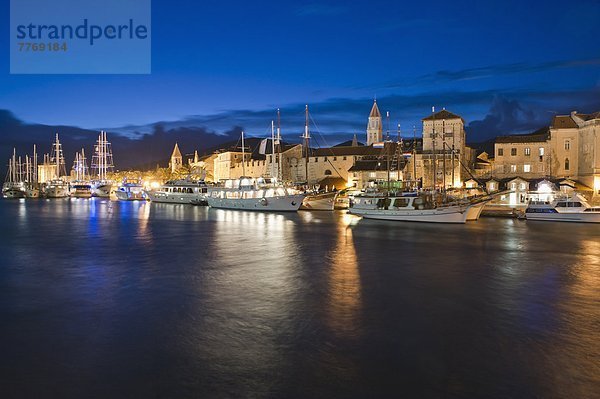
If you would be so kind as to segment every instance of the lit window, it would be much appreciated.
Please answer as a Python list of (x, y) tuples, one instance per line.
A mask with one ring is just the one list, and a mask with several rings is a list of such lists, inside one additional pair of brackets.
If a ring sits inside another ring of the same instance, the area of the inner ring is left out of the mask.
[(523, 168), (523, 171), (526, 173), (530, 173), (531, 171), (531, 165), (529, 164), (525, 164)]
[(539, 150), (539, 156), (544, 156), (545, 149), (543, 148), (545, 147), (540, 147)]
[(516, 173), (517, 171), (517, 165), (515, 164), (511, 164), (510, 169), (511, 173)]
[(526, 156), (530, 156), (531, 154), (531, 149), (528, 147), (527, 146), (524, 150), (524, 155)]

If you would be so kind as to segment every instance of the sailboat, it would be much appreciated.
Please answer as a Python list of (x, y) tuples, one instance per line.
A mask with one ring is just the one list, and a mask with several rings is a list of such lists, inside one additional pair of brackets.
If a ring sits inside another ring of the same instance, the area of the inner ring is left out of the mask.
[(26, 198), (40, 198), (40, 189), (38, 179), (38, 175), (37, 154), (36, 145), (33, 145), (33, 153), (32, 157), (26, 156), (25, 169), (26, 170), (24, 183), (25, 185), (25, 192)]
[[(243, 176), (238, 179), (232, 179), (226, 180), (222, 186), (209, 189), (209, 194), (207, 198), (208, 205), (213, 208), (222, 209), (232, 209), (256, 211), (295, 212), (299, 209), (305, 196), (303, 193), (296, 193), (279, 183), (275, 177), (265, 178), (254, 178)], [(243, 175), (245, 175), (245, 166), (246, 158), (245, 154), (244, 131), (241, 135), (242, 155), (242, 165)]]
[[(430, 191), (398, 192), (389, 191), (389, 181), (387, 191), (381, 192), (360, 194), (354, 197), (349, 209), (349, 213), (368, 219), (439, 223), (464, 223), (468, 220), (477, 220), (485, 204), (470, 202), (463, 203), (446, 201), (445, 186), (443, 195), (437, 191), (437, 180), (435, 143), (436, 137), (434, 123), (433, 132), (434, 145), (433, 150), (433, 186)], [(431, 110), (435, 114), (435, 108)], [(388, 155), (388, 166), (389, 164), (389, 153)]]
[(7, 177), (6, 175), (5, 181), (2, 188), (2, 196), (5, 198), (10, 199), (25, 198), (25, 190), (23, 185), (21, 181), (21, 176), (20, 172), (21, 164), (17, 162), (16, 154), (16, 150), (13, 150), (13, 156), (9, 159)]
[(333, 211), (335, 206), (336, 200), (338, 195), (338, 191), (329, 191), (331, 192), (319, 191), (318, 187), (314, 188), (310, 188), (309, 183), (309, 169), (310, 147), (310, 139), (311, 139), (309, 127), (309, 109), (307, 104), (305, 110), (305, 122), (304, 133), (302, 137), (304, 145), (305, 167), (306, 184), (305, 184), (307, 195), (304, 199), (300, 210), (325, 211)]
[(93, 179), (91, 183), (93, 196), (106, 198), (110, 196), (112, 190), (113, 182), (106, 177), (114, 168), (111, 144), (107, 140), (107, 136), (105, 131), (101, 131), (96, 144), (91, 166)]
[(89, 180), (89, 172), (85, 155), (84, 149), (82, 148), (81, 152), (77, 152), (75, 156), (75, 160), (73, 166), (73, 171), (75, 174), (75, 179), (71, 185), (71, 196), (77, 198), (92, 198), (92, 186)]
[(63, 178), (66, 174), (65, 166), (65, 162), (63, 154), (62, 145), (59, 140), (59, 136), (57, 132), (54, 145), (53, 143), (52, 153), (49, 161), (55, 165), (55, 177), (46, 183), (44, 191), (47, 198), (64, 198), (69, 196), (69, 183)]

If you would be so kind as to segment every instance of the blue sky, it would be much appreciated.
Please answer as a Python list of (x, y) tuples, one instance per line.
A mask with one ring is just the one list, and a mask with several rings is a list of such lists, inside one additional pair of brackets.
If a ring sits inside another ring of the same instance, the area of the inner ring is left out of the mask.
[[(0, 75), (0, 108), (12, 111), (20, 120), (37, 123), (111, 129), (127, 133), (149, 130), (151, 124), (160, 121), (199, 126), (221, 133), (237, 125), (258, 135), (267, 131), (277, 106), (283, 109), (284, 131), (301, 131), (303, 104), (310, 104), (313, 117), (323, 134), (363, 134), (372, 99), (376, 96), (382, 112), (391, 111), (392, 127), (401, 122), (405, 133), (431, 110), (431, 106), (444, 107), (463, 116), (473, 128), (473, 139), (498, 134), (518, 133), (548, 123), (553, 114), (576, 110), (583, 112), (600, 109), (599, 1), (448, 1), (410, 2), (361, 0), (352, 2), (210, 1), (197, 2), (152, 0), (152, 75), (9, 75), (8, 32), (0, 35), (0, 51), (5, 54)], [(1, 8), (3, 19), (8, 20), (8, 3)]]

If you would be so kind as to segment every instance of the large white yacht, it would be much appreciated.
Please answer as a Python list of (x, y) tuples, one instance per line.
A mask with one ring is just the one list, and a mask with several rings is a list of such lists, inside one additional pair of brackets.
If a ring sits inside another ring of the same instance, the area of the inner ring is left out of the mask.
[(450, 204), (438, 205), (431, 194), (401, 193), (401, 194), (385, 196), (368, 194), (355, 196), (351, 203), (349, 213), (360, 216), (367, 219), (373, 219), (399, 221), (425, 222), (438, 223), (464, 223), (468, 220), (469, 216), (476, 217), (473, 214), (469, 215), (469, 210), (474, 205), (468, 204)]
[(209, 195), (207, 198), (208, 205), (214, 208), (247, 210), (258, 211), (270, 211), (281, 212), (290, 211), (294, 212), (299, 209), (306, 195), (287, 188), (277, 183), (276, 179), (266, 178), (260, 178), (256, 179), (248, 177), (243, 177), (239, 179), (226, 180), (222, 187), (209, 188)]
[(527, 220), (548, 221), (575, 222), (596, 223), (600, 223), (600, 207), (591, 207), (581, 195), (577, 194), (572, 194), (571, 196), (565, 197), (557, 197), (551, 202), (541, 202), (531, 201), (528, 205), (525, 211), (525, 217)]
[(194, 204), (195, 205), (207, 205), (208, 187), (204, 181), (194, 181), (186, 179), (176, 180), (168, 181), (159, 188), (146, 191), (149, 198), (152, 202), (163, 203)]
[(7, 199), (24, 198), (26, 194), (24, 185), (21, 181), (19, 171), (20, 165), (17, 164), (16, 151), (17, 150), (13, 150), (13, 155), (10, 159), (8, 165), (8, 169), (6, 177), (2, 187), (2, 196)]
[(141, 183), (141, 180), (137, 179), (125, 179), (119, 187), (115, 192), (117, 199), (124, 201), (129, 201), (146, 200), (147, 196)]

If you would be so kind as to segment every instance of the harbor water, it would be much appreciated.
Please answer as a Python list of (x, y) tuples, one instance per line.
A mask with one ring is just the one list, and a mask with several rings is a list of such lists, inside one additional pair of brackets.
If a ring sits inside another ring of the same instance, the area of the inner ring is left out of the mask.
[(442, 397), (473, 398), (537, 397), (542, 398), (591, 398), (600, 395), (600, 230), (599, 225), (539, 222), (486, 218), (464, 225), (434, 225), (361, 220), (342, 211), (274, 214), (219, 210), (184, 205), (68, 199), (0, 202), (0, 398), (230, 398), (253, 397), (304, 398)]

